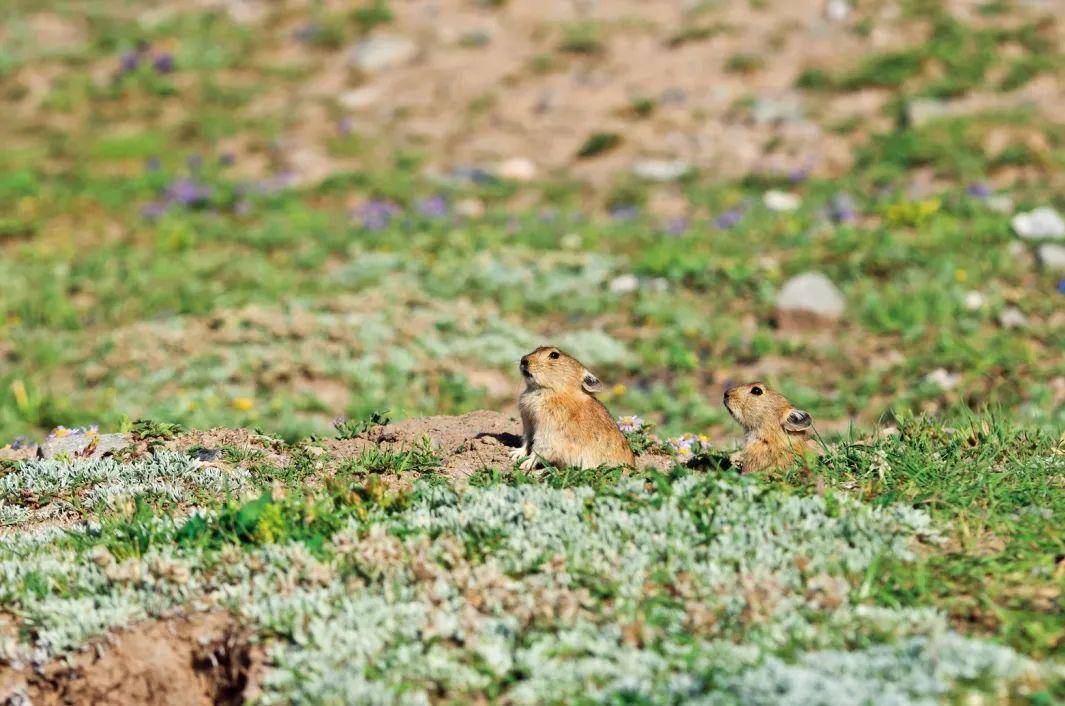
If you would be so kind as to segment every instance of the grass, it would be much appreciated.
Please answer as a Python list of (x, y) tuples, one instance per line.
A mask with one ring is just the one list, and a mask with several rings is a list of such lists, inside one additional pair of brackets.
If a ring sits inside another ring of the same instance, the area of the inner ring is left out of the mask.
[[(980, 5), (994, 20), (952, 18), (938, 2), (906, 3), (900, 21), (922, 28), (921, 38), (828, 70), (809, 68), (798, 79), (811, 122), (835, 92), (866, 91), (890, 96), (887, 115), (829, 119), (853, 144), (851, 169), (827, 179), (800, 171), (724, 181), (703, 165), (678, 184), (650, 184), (617, 172), (638, 142), (629, 131), (672, 122), (684, 96), (626, 92), (607, 124), (579, 126), (564, 147), (578, 173), (616, 172), (600, 190), (555, 173), (517, 184), (478, 167), (439, 179), (439, 157), (415, 141), (394, 152), (350, 125), (300, 124), (259, 109), (267, 98), (313, 85), (310, 65), (282, 61), (231, 15), (190, 9), (136, 25), (105, 1), (86, 5), (87, 31), (58, 54), (29, 40), (30, 14), (63, 8), (16, 5), (0, 53), (0, 100), (9, 109), (0, 138), (0, 444), (64, 425), (128, 431), (150, 454), (126, 453), (108, 462), (67, 459), (0, 464), (0, 608), (15, 626), (0, 639), (5, 659), (65, 655), (112, 627), (194, 606), (225, 607), (274, 648), (262, 703), (392, 701), (411, 693), (435, 701), (682, 703), (712, 694), (719, 704), (877, 701), (1047, 704), (1062, 700), (1063, 479), (1065, 413), (1061, 275), (1035, 266), (1034, 246), (1012, 233), (1011, 215), (1045, 205), (1064, 211), (1065, 135), (1058, 124), (1007, 106), (909, 123), (913, 100), (1007, 95), (1059, 75), (1062, 63), (1047, 22), (1017, 18), (1007, 2)], [(334, 456), (320, 438), (355, 439), (386, 420), (487, 408), (513, 411), (517, 357), (545, 341), (566, 347), (602, 379), (610, 412), (648, 420), (628, 437), (635, 449), (694, 449), (667, 471), (485, 468), (461, 485), (445, 480), (431, 444)], [(757, 477), (740, 476), (726, 463), (739, 431), (719, 402), (723, 386), (762, 377), (813, 416), (829, 452), (815, 463)], [(374, 1), (339, 15), (319, 8), (278, 18), (287, 40), (320, 59), (375, 31), (401, 32), (399, 4)], [(611, 71), (613, 35), (590, 19), (548, 28), (522, 72)], [(847, 310), (839, 325), (798, 332), (779, 329), (774, 297), (792, 275), (821, 271), (841, 289)], [(287, 174), (285, 136), (299, 129), (329, 130), (330, 176), (305, 184)], [(698, 52), (729, 37), (711, 2), (661, 39), (663, 51)], [(184, 430), (222, 426), (261, 430), (258, 440), (171, 452)], [(757, 46), (723, 54), (729, 71), (759, 77), (776, 70), (774, 54)], [(779, 213), (764, 205), (770, 188), (799, 195), (799, 209)], [(469, 106), (479, 121), (500, 108), (486, 92)], [(620, 40), (637, 39), (646, 28), (619, 22)], [(331, 98), (322, 107), (325, 123), (341, 117)], [(1027, 320), (1019, 329), (1002, 324), (1014, 309)]]

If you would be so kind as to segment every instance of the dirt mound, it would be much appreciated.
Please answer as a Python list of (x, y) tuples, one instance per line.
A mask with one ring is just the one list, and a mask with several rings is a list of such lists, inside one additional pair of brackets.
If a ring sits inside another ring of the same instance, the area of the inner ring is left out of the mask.
[[(453, 478), (462, 478), (484, 468), (509, 468), (512, 464), (510, 451), (521, 444), (522, 425), (518, 418), (492, 411), (481, 410), (458, 416), (434, 416), (412, 419), (374, 428), (356, 438), (348, 440), (331, 440), (324, 442), (327, 449), (338, 458), (352, 458), (375, 446), (391, 450), (408, 449), (428, 438), (430, 446), (443, 460), (442, 473)], [(638, 465), (665, 468), (671, 463), (668, 457), (648, 454), (638, 457)]]
[(219, 613), (204, 613), (186, 617), (147, 621), (102, 639), (67, 661), (57, 661), (29, 675), (9, 668), (0, 677), (2, 703), (31, 703), (37, 706), (86, 704), (96, 706), (130, 706), (142, 704), (157, 706), (206, 706), (244, 703), (257, 692), (264, 661), (262, 649), (252, 645), (230, 616)]
[(352, 439), (324, 441), (324, 445), (336, 458), (343, 459), (359, 456), (374, 447), (395, 451), (412, 448), (427, 439), (430, 446), (443, 460), (442, 472), (449, 477), (461, 479), (485, 467), (505, 468), (511, 465), (510, 450), (521, 443), (521, 424), (518, 419), (496, 412), (481, 410), (458, 416), (434, 416), (410, 419), (374, 428)]

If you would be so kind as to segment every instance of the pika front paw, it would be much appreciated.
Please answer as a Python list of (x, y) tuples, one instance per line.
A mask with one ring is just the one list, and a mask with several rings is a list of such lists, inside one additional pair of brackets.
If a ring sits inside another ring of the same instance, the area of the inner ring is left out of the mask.
[(527, 457), (528, 455), (526, 451), (524, 446), (519, 446), (521, 447), (514, 448), (510, 450), (509, 455), (513, 462), (517, 462)]

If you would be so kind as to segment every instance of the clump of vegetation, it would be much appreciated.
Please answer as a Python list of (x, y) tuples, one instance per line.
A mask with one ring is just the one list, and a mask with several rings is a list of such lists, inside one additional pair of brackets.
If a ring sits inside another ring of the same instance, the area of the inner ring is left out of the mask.
[(559, 44), (559, 49), (564, 52), (581, 55), (595, 55), (604, 51), (605, 47), (602, 37), (602, 27), (596, 23), (589, 21), (584, 21), (564, 25), (562, 33), (562, 38)]
[(375, 427), (386, 425), (391, 421), (387, 410), (369, 412), (367, 416), (357, 419), (352, 419), (341, 417), (334, 420), (333, 425), (336, 430), (338, 439), (353, 439)]
[(612, 132), (597, 132), (590, 135), (579, 149), (576, 156), (579, 158), (590, 158), (609, 151), (620, 145), (622, 139), (619, 134)]

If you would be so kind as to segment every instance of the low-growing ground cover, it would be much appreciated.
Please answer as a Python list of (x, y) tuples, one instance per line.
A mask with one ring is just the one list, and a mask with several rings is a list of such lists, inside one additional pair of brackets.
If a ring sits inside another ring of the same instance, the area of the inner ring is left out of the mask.
[[(439, 2), (21, 2), (0, 8), (0, 14), (0, 460), (0, 496), (0, 694), (14, 702), (144, 703), (162, 685), (202, 703), (366, 703), (1049, 704), (1064, 701), (1065, 341), (1063, 250), (1062, 22), (1051, 3), (925, 1), (692, 3)], [(605, 380), (604, 398), (648, 466), (639, 470), (511, 469), (506, 448), (516, 440), (517, 357), (543, 342), (564, 346)], [(761, 378), (812, 414), (827, 453), (814, 464), (750, 478), (726, 467), (738, 430), (720, 403), (723, 386)], [(132, 446), (106, 458), (29, 459), (51, 429), (93, 426), (132, 433)], [(781, 311), (783, 291), (809, 271), (829, 282), (830, 317), (807, 319)]]
[[(837, 446), (812, 467), (760, 478), (679, 461), (671, 470), (567, 476), (551, 468), (531, 475), (500, 468), (449, 481), (433, 470), (446, 461), (421, 448), (335, 459), (324, 442), (305, 441), (294, 447), (251, 436), (218, 456), (180, 436), (175, 446), (124, 460), (73, 459), (9, 463), (0, 500), (9, 530), (0, 541), (5, 659), (24, 677), (27, 694), (45, 689), (28, 667), (72, 652), (106, 631), (177, 613), (228, 612), (265, 656), (255, 685), (260, 703), (468, 703), (471, 698), (512, 703), (856, 703), (922, 703), (983, 698), (996, 702), (1049, 703), (1063, 695), (1061, 589), (1062, 449), (1050, 436), (994, 422), (950, 429), (914, 420), (894, 435)], [(42, 526), (27, 504), (52, 517), (71, 504), (82, 509), (82, 522)], [(150, 487), (127, 485), (128, 477), (156, 480)], [(259, 447), (279, 452), (274, 466)], [(402, 482), (380, 483), (390, 471)]]

